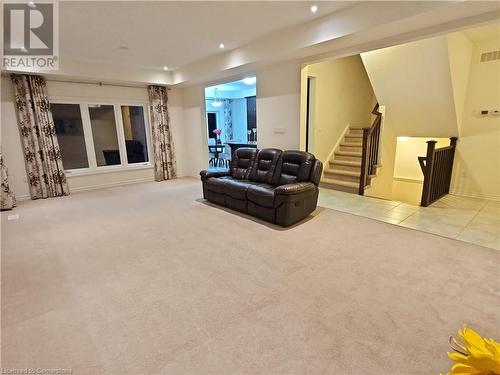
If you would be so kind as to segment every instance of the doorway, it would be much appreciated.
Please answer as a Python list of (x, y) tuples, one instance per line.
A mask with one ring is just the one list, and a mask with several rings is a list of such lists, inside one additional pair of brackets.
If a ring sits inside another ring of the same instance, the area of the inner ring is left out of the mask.
[(256, 77), (248, 77), (244, 79), (207, 87), (205, 89), (206, 127), (208, 143), (207, 148), (209, 164), (209, 168), (228, 168), (232, 155), (237, 148), (244, 147), (256, 148), (258, 136), (257, 132), (256, 97)]
[(313, 152), (314, 148), (314, 121), (315, 117), (316, 84), (316, 78), (311, 76), (307, 76), (306, 95), (306, 123), (305, 146), (306, 152)]

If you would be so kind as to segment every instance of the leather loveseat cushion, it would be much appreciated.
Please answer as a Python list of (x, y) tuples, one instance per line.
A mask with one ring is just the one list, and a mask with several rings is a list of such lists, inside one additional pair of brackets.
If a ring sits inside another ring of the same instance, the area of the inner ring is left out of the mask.
[(224, 194), (236, 199), (245, 200), (247, 199), (247, 190), (253, 183), (249, 181), (245, 180), (237, 180), (229, 178), (225, 181), (224, 186), (224, 191), (223, 189)]
[(275, 187), (271, 185), (265, 184), (259, 184), (257, 185), (253, 185), (248, 188), (247, 195), (247, 199), (252, 202), (260, 206), (266, 207), (273, 208), (275, 203)]
[(248, 180), (256, 182), (270, 184), (277, 168), (279, 159), (281, 157), (282, 151), (278, 149), (268, 148), (259, 151), (255, 159), (254, 164), (251, 171)]
[(212, 177), (205, 180), (205, 182), (207, 190), (221, 194), (225, 193), (224, 192), (224, 185), (228, 178), (226, 177)]
[(310, 175), (312, 166), (315, 160), (314, 155), (307, 152), (297, 151), (283, 151), (281, 160), (278, 165), (277, 172), (274, 179), (273, 184), (278, 186), (281, 185), (307, 181)]
[(248, 179), (254, 163), (255, 158), (257, 154), (257, 149), (251, 148), (238, 148), (234, 153), (231, 161), (230, 172), (232, 177), (239, 180)]

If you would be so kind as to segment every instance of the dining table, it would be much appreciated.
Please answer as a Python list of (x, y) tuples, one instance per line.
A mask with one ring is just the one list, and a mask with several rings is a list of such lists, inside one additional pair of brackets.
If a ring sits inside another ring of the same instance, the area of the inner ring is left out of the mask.
[(224, 153), (225, 148), (225, 144), (220, 144), (208, 145), (208, 149), (209, 153), (214, 155), (209, 161), (209, 165), (213, 163), (213, 166), (218, 166), (222, 162), (223, 166), (225, 165), (224, 164), (229, 164), (229, 159), (226, 163), (226, 160), (222, 159), (220, 159), (220, 154)]
[(227, 141), (226, 143), (231, 149), (231, 155), (233, 155), (236, 150), (237, 149), (243, 147), (257, 148), (257, 142), (253, 142), (249, 141), (248, 142), (234, 141)]

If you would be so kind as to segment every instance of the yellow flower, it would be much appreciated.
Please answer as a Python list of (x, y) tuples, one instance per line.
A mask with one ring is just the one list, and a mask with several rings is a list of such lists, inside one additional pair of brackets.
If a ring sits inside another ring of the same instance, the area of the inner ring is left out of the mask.
[(448, 353), (449, 357), (456, 362), (452, 367), (450, 372), (446, 375), (500, 375), (500, 344), (491, 339), (485, 339), (471, 329), (464, 325), (462, 329), (458, 331), (458, 335), (462, 338), (462, 343), (459, 343), (452, 338), (450, 338), (458, 348), (452, 347), (456, 352)]

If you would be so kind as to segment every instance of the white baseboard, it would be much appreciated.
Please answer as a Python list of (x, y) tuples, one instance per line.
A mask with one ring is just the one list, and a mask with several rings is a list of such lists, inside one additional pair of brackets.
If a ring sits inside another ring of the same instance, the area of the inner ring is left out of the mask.
[(419, 184), (423, 185), (423, 180), (416, 179), (412, 178), (400, 177), (394, 177), (393, 180), (395, 181), (411, 183)]
[(133, 184), (148, 182), (152, 182), (154, 181), (154, 177), (149, 177), (145, 178), (137, 179), (106, 183), (102, 184), (92, 185), (85, 186), (73, 188), (70, 187), (70, 193), (75, 192), (103, 189), (116, 187), (128, 185)]
[(451, 192), (450, 190), (450, 194), (458, 196), (459, 196), (482, 199), (496, 201), (500, 201), (500, 196), (496, 195), (491, 195), (475, 192), (452, 190)]
[[(335, 151), (337, 151), (337, 150), (344, 139), (345, 136), (349, 129), (351, 124), (348, 123), (344, 129), (343, 130), (340, 136), (333, 147), (328, 156), (326, 160), (323, 161), (324, 166), (327, 166), (328, 166), (329, 161), (331, 160), (334, 155)], [(323, 171), (326, 168), (324, 167)]]

